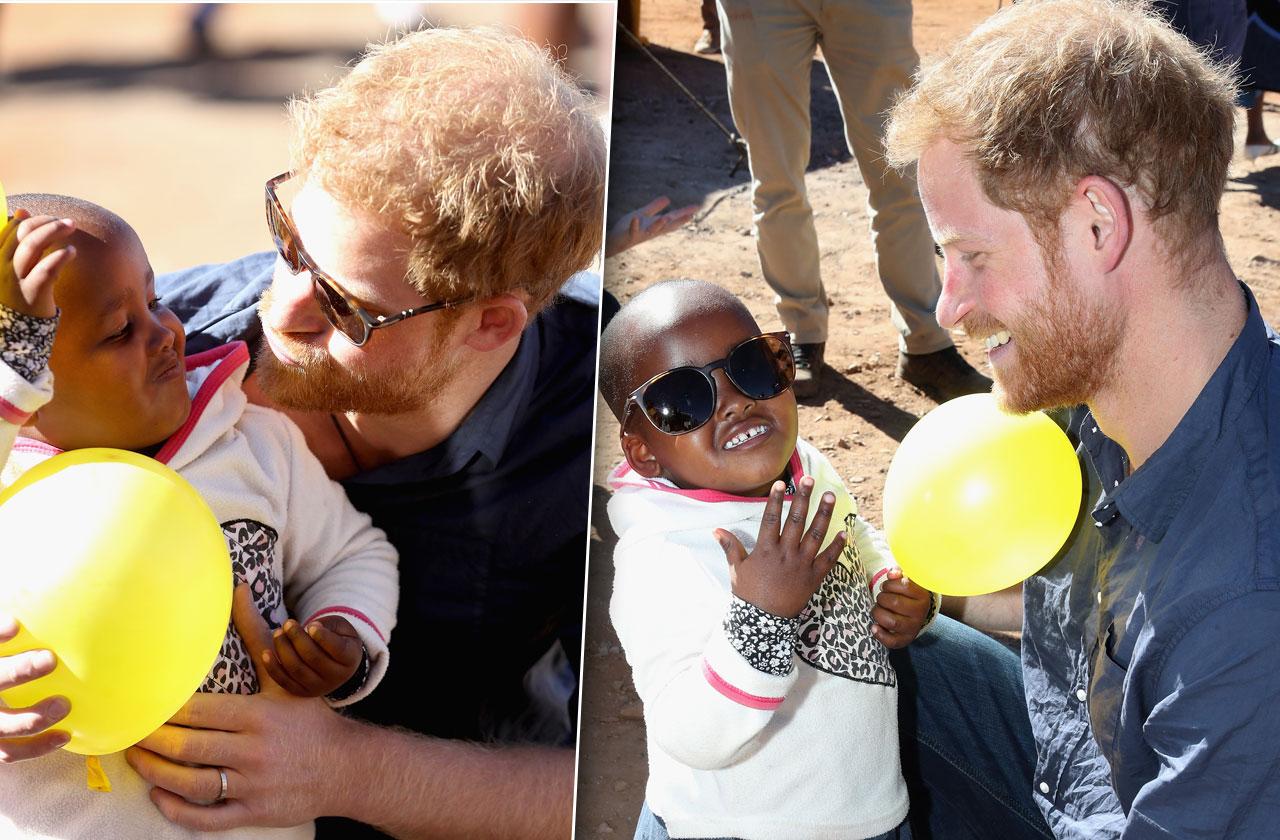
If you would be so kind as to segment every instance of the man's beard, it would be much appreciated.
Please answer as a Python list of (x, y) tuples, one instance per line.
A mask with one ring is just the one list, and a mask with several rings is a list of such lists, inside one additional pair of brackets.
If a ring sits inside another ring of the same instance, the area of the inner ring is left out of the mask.
[(1126, 324), (1123, 310), (1106, 302), (1087, 299), (1067, 276), (1068, 268), (1060, 251), (1049, 257), (1042, 252), (1049, 278), (1047, 293), (1029, 306), (1029, 314), (1014, 323), (1003, 325), (993, 319), (982, 318), (966, 319), (965, 328), (969, 334), (985, 336), (1006, 328), (1012, 334), (1015, 355), (1003, 373), (996, 369), (993, 393), (1003, 409), (1015, 413), (1080, 405), (1088, 402), (1105, 387), (1113, 383)]
[[(286, 365), (275, 357), (264, 335), (255, 357), (255, 374), (262, 391), (278, 406), (301, 411), (354, 412), (369, 414), (395, 414), (412, 412), (425, 408), (453, 381), (457, 372), (456, 360), (449, 358), (431, 358), (423, 354), (406, 353), (403, 366), (376, 375), (342, 367), (325, 351), (314, 346), (289, 343), (287, 352), (300, 366)], [(263, 295), (259, 313), (269, 312), (270, 293)], [(372, 340), (391, 340), (386, 336), (372, 336)]]

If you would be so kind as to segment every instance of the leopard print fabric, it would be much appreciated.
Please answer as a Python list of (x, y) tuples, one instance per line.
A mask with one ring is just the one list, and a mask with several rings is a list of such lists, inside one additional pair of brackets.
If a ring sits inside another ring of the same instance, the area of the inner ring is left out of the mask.
[(33, 383), (47, 365), (59, 320), (58, 314), (51, 318), (42, 318), (18, 312), (0, 304), (0, 359), (28, 382)]
[(845, 518), (846, 544), (841, 556), (801, 613), (796, 652), (800, 659), (813, 667), (833, 675), (860, 682), (896, 687), (896, 674), (888, 660), (887, 649), (871, 635), (871, 611), (873, 604), (866, 574), (854, 541), (854, 515), (850, 514)]
[[(286, 617), (282, 584), (273, 573), (278, 533), (268, 525), (245, 519), (226, 522), (221, 526), (229, 547), (235, 584), (246, 583), (250, 585), (253, 602), (273, 630), (282, 625)], [(215, 663), (199, 690), (206, 693), (252, 694), (260, 690), (256, 673), (243, 641), (231, 622)]]

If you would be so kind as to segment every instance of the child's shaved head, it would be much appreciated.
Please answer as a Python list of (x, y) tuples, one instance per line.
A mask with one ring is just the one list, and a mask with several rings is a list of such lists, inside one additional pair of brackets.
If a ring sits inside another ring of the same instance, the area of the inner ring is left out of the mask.
[(189, 415), (191, 403), (184, 376), (184, 338), (181, 324), (155, 294), (153, 270), (135, 230), (116, 214), (85, 199), (53, 194), (21, 194), (10, 198), (11, 207), (29, 212), (34, 219), (71, 219), (75, 229), (65, 241), (75, 249), (74, 257), (59, 269), (53, 292), (61, 314), (48, 364), (56, 383), (53, 399), (36, 414), (24, 433), (63, 449), (104, 446), (143, 451), (159, 445), (179, 428)]
[[(70, 218), (75, 222), (77, 231), (100, 241), (133, 230), (123, 219), (109, 210), (86, 200), (72, 196), (38, 193), (28, 193), (9, 196), (9, 207), (25, 209), (34, 216), (47, 215), (59, 218)], [(71, 244), (77, 244), (74, 237)]]
[(760, 331), (752, 315), (736, 296), (722, 287), (708, 281), (689, 279), (663, 281), (645, 289), (620, 309), (601, 336), (599, 386), (603, 397), (616, 417), (621, 419), (627, 396), (643, 383), (638, 374), (644, 359), (674, 331), (685, 329), (697, 329), (699, 319), (713, 313), (730, 313), (739, 317), (753, 334)]

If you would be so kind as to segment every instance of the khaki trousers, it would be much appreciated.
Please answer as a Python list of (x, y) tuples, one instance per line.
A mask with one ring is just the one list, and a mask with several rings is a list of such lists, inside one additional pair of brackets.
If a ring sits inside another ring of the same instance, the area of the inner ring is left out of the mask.
[(884, 163), (881, 135), (894, 96), (908, 85), (919, 60), (912, 44), (911, 0), (718, 0), (731, 110), (738, 129), (747, 142), (752, 179), (755, 234), (763, 276), (777, 296), (775, 302), (783, 324), (804, 344), (827, 339), (828, 311), (820, 270), (817, 236), (804, 182), (810, 147), (810, 67), (820, 44), (843, 119), (846, 140), (869, 191), (868, 210), (879, 278), (892, 303), (892, 320), (900, 335), (900, 349), (917, 355), (950, 347), (951, 337), (938, 326), (934, 312), (940, 292), (932, 242), (913, 178), (900, 176)]

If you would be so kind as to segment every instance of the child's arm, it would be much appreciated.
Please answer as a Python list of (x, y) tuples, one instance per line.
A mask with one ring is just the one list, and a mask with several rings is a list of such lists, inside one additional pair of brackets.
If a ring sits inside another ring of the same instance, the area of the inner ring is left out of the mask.
[(755, 549), (747, 555), (736, 538), (721, 530), (716, 534), (727, 554), (736, 595), (724, 598), (721, 582), (708, 580), (699, 560), (686, 549), (652, 541), (629, 548), (620, 542), (611, 617), (633, 670), (635, 685), (644, 702), (646, 727), (658, 746), (682, 764), (704, 770), (730, 765), (771, 720), (797, 678), (794, 656), (799, 614), (844, 548), (843, 531), (821, 552), (835, 498), (826, 494), (809, 528), (804, 523), (813, 482), (806, 478), (785, 517), (780, 485), (771, 492)]
[(854, 517), (854, 540), (865, 569), (876, 605), (872, 611), (873, 624), (871, 633), (888, 648), (900, 648), (910, 643), (935, 616), (940, 604), (939, 596), (924, 589), (906, 577), (898, 566), (882, 534), (860, 517)]
[[(374, 527), (368, 516), (354, 509), (340, 485), (328, 478), (296, 426), (285, 418), (280, 418), (287, 428), (289, 456), (287, 531), (282, 537), (286, 606), (302, 624), (278, 636), (273, 654), (281, 658), (311, 642), (330, 651), (324, 659), (340, 665), (355, 685), (336, 684), (341, 693), (325, 692), (334, 706), (351, 704), (368, 695), (384, 675), (388, 662), (388, 639), (395, 623), (398, 594), (397, 554), (381, 530)], [(326, 675), (326, 683), (336, 679), (340, 671), (313, 667), (309, 669)], [(305, 694), (313, 693), (317, 683), (312, 684)], [(357, 638), (347, 635), (348, 628)]]
[(47, 367), (57, 323), (57, 312), (53, 296), (54, 282), (59, 272), (74, 256), (74, 247), (63, 244), (75, 229), (71, 222), (47, 216), (31, 217), (25, 210), (17, 210), (0, 231), (0, 391), (0, 463), (6, 461), (18, 431), (52, 396), (52, 379)]
[[(75, 254), (71, 246), (59, 246), (74, 229), (69, 223), (49, 217), (30, 219), (27, 211), (19, 210), (0, 229), (0, 465), (7, 460), (20, 426), (52, 397), (52, 377), (46, 369), (57, 321), (52, 287), (59, 271)], [(0, 765), (41, 757), (66, 745), (70, 735), (54, 727), (71, 711), (66, 697), (46, 697), (28, 708), (15, 709), (0, 708)], [(0, 689), (21, 685), (51, 673), (57, 658), (48, 650), (30, 650), (0, 658)], [(20, 629), (10, 616), (0, 616), (0, 642), (12, 639)]]

